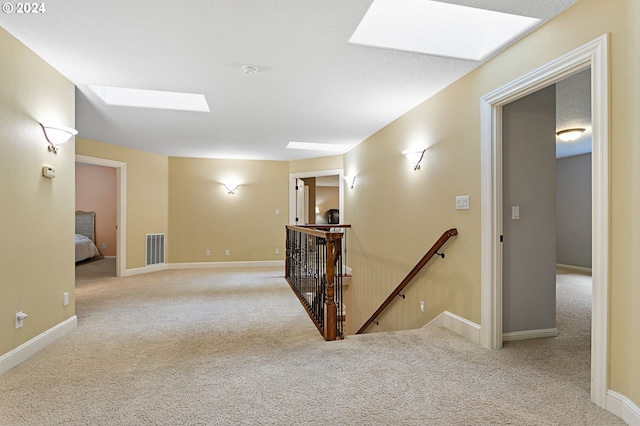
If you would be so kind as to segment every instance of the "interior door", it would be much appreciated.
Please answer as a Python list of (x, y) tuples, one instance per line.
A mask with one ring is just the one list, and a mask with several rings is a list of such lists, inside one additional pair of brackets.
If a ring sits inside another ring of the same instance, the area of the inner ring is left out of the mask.
[(304, 225), (305, 223), (306, 206), (305, 201), (305, 182), (301, 179), (296, 179), (296, 206), (295, 225)]
[(525, 336), (534, 331), (550, 330), (556, 328), (555, 273), (556, 253), (555, 135), (555, 86), (549, 86), (503, 107), (503, 145), (502, 149), (503, 163), (503, 333), (515, 333)]

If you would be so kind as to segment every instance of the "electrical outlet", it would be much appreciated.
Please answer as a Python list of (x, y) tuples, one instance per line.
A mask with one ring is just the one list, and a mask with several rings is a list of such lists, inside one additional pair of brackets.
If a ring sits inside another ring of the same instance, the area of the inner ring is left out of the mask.
[(277, 247), (275, 250), (275, 254), (279, 254), (279, 250)]
[(424, 301), (420, 301), (420, 311), (423, 312), (424, 312)]
[(101, 247), (103, 250), (107, 248), (107, 247), (106, 243), (102, 243)]
[(230, 250), (226, 249), (228, 250), (225, 250), (225, 256), (229, 256), (230, 254)]
[(208, 248), (206, 251), (206, 256), (210, 256), (211, 254), (210, 250)]

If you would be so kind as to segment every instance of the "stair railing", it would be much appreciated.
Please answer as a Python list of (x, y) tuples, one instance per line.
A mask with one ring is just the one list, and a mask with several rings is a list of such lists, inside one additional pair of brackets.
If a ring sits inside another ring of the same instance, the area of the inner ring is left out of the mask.
[(398, 295), (403, 297), (402, 292), (405, 288), (435, 255), (445, 258), (444, 253), (439, 253), (439, 251), (451, 237), (458, 235), (457, 229), (455, 227), (444, 232), (440, 238), (436, 242), (395, 289), (391, 293), (387, 298), (374, 313), (355, 334), (362, 334), (371, 324), (375, 322), (380, 315), (394, 300)]
[[(326, 340), (334, 340), (344, 337), (343, 326), (344, 321), (342, 297), (342, 245), (343, 233), (315, 229), (311, 226), (286, 226), (286, 244), (285, 277), (290, 286), (299, 299), (317, 328)], [(335, 225), (331, 228), (349, 227), (344, 225)]]

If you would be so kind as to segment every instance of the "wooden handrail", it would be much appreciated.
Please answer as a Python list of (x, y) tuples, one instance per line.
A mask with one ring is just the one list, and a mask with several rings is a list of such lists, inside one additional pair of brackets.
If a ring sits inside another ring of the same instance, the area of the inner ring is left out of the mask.
[(362, 334), (404, 289), (431, 259), (446, 242), (453, 236), (458, 235), (457, 229), (455, 227), (444, 232), (440, 238), (436, 242), (416, 265), (380, 306), (375, 312), (355, 334)]

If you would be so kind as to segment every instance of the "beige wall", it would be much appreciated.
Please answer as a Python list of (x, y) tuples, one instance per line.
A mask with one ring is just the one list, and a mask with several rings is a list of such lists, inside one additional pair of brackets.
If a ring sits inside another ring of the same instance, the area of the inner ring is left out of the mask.
[[(74, 316), (75, 312), (74, 285), (74, 144), (73, 139), (60, 147), (58, 154), (48, 153), (46, 141), (38, 122), (74, 127), (74, 85), (0, 27), (0, 148), (0, 256), (0, 356), (10, 351), (56, 325)], [(15, 330), (14, 314), (22, 310), (29, 315), (22, 328)], [(56, 168), (56, 178), (49, 179), (42, 176), (43, 164)], [(67, 291), (70, 295), (70, 305), (63, 306), (63, 295)]]
[[(605, 33), (611, 33), (611, 203), (610, 386), (640, 406), (640, 364), (637, 360), (640, 349), (640, 295), (637, 284), (640, 280), (640, 224), (636, 213), (640, 204), (640, 158), (638, 117), (640, 113), (638, 76), (640, 72), (640, 52), (636, 44), (640, 37), (640, 28), (636, 19), (640, 14), (640, 2), (629, 0), (581, 0), (563, 14), (388, 126), (345, 155), (345, 174), (358, 174), (355, 190), (345, 191), (346, 223), (352, 223), (350, 253), (354, 270), (354, 279), (347, 298), (348, 328), (357, 328), (387, 295), (446, 228), (457, 227), (460, 234), (446, 249), (446, 260), (437, 259), (429, 269), (421, 274), (407, 292), (407, 299), (396, 303), (381, 319), (379, 330), (420, 326), (446, 309), (479, 324), (480, 316), (480, 97), (590, 41)], [(401, 150), (423, 146), (428, 148), (422, 169), (414, 173), (401, 154)], [(470, 195), (471, 210), (455, 211), (455, 195)], [(424, 314), (419, 313), (419, 300), (424, 300), (428, 306)]]
[[(163, 233), (168, 234), (168, 158), (164, 156), (80, 138), (76, 138), (76, 154), (122, 162), (126, 163), (126, 269), (133, 269), (145, 266), (145, 254), (146, 234)], [(171, 237), (167, 235), (166, 244), (168, 248), (171, 244)]]
[(95, 212), (95, 242), (102, 256), (116, 256), (116, 169), (112, 167), (81, 165), (76, 165), (75, 198), (76, 210)]
[[(176, 263), (284, 260), (285, 229), (288, 207), (288, 163), (280, 161), (257, 161), (181, 158), (171, 157), (169, 161), (169, 215), (171, 243), (169, 253), (169, 262)], [(222, 184), (229, 179), (241, 184), (234, 194), (229, 194)], [(225, 250), (229, 250), (230, 256), (225, 256)], [(210, 250), (210, 256), (206, 256), (206, 250)]]

